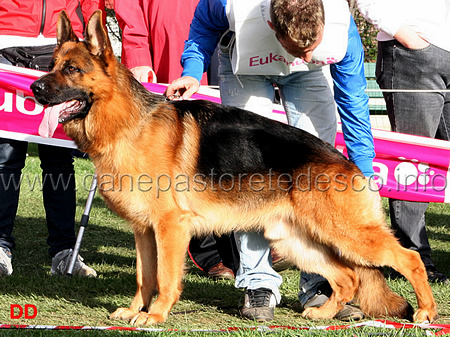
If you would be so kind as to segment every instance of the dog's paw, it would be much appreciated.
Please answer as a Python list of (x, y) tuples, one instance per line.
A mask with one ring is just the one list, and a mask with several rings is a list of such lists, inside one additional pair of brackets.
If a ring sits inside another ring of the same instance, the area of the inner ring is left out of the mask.
[(305, 318), (314, 320), (323, 319), (330, 319), (334, 317), (334, 314), (328, 313), (324, 311), (321, 307), (317, 308), (318, 307), (308, 307), (302, 312), (302, 316)]
[(138, 311), (130, 309), (131, 308), (118, 308), (115, 312), (110, 315), (110, 319), (123, 320), (129, 321), (130, 320), (134, 318), (138, 313)]
[(440, 317), (436, 311), (437, 310), (429, 309), (418, 309), (414, 314), (413, 318), (415, 323), (431, 323), (435, 321)]
[(303, 312), (302, 313), (302, 317), (309, 319), (317, 319), (317, 313), (318, 309), (314, 307), (308, 307), (310, 308), (305, 308)]
[(134, 316), (130, 323), (130, 324), (139, 326), (142, 325), (151, 325), (159, 323), (163, 323), (166, 319), (163, 315), (150, 314), (145, 312), (139, 312), (138, 314)]

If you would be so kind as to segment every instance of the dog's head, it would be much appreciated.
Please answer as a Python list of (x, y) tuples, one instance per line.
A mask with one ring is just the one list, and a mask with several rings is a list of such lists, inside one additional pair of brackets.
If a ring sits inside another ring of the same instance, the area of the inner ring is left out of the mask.
[(75, 34), (70, 21), (65, 11), (60, 11), (57, 27), (57, 45), (53, 57), (51, 71), (31, 84), (31, 88), (38, 102), (47, 106), (46, 110), (55, 118), (55, 114), (59, 123), (64, 123), (71, 120), (86, 117), (97, 98), (108, 91), (108, 70), (112, 63), (117, 62), (114, 56), (108, 36), (102, 24), (102, 14), (99, 10), (93, 13), (86, 26), (86, 37), (84, 41), (80, 41)]

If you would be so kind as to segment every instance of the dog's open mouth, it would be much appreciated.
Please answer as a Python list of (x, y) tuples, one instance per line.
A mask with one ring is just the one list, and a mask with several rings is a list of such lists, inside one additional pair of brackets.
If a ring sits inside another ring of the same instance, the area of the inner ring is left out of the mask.
[(45, 108), (44, 112), (44, 116), (42, 121), (39, 127), (39, 135), (46, 138), (51, 138), (56, 130), (58, 123), (63, 123), (77, 117), (81, 113), (85, 110), (86, 106), (86, 100), (72, 100), (55, 105), (50, 105)]
[(74, 100), (70, 100), (72, 101), (65, 102), (55, 106), (50, 107), (53, 109), (58, 109), (59, 113), (58, 121), (59, 123), (63, 123), (73, 118), (78, 115), (79, 112), (83, 111), (86, 105), (86, 101)]

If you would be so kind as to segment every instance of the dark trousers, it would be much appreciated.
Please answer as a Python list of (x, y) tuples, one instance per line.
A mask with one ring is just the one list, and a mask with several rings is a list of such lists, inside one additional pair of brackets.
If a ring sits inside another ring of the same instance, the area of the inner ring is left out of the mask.
[(234, 232), (233, 234), (218, 236), (210, 235), (204, 238), (193, 238), (190, 243), (189, 248), (189, 253), (191, 258), (196, 265), (207, 273), (209, 269), (221, 262), (227, 267), (233, 270), (235, 275), (239, 266), (239, 254), (235, 243)]
[[(450, 53), (433, 45), (419, 50), (410, 50), (395, 41), (379, 42), (377, 62), (377, 81), (381, 89), (413, 89), (444, 90), (450, 88)], [(450, 94), (443, 92), (384, 92), (384, 96), (391, 125), (393, 131), (409, 134), (441, 139), (450, 141)], [(390, 199), (389, 203), (392, 227), (403, 246), (419, 252), (423, 261), (426, 266), (434, 265), (431, 259), (431, 250), (428, 240), (425, 224), (425, 212), (429, 204), (427, 203)]]
[[(12, 250), (15, 246), (15, 240), (12, 234), (19, 200), (20, 188), (42, 188), (44, 206), (46, 214), (46, 220), (49, 234), (47, 241), (49, 247), (49, 253), (52, 257), (62, 250), (73, 247), (76, 241), (75, 230), (75, 216), (76, 198), (74, 170), (71, 149), (39, 144), (39, 156), (41, 161), (42, 177), (23, 177), (21, 172), (25, 164), (28, 143), (26, 142), (0, 138), (0, 246)], [(42, 181), (42, 185), (32, 183), (38, 179)]]

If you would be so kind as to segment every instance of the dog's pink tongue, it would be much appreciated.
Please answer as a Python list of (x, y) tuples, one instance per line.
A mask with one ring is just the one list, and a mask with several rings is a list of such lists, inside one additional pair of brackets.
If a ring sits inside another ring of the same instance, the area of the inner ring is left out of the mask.
[(58, 124), (58, 120), (60, 111), (64, 109), (68, 102), (65, 102), (58, 105), (45, 108), (44, 112), (44, 116), (39, 127), (38, 132), (41, 137), (48, 138), (52, 137), (56, 129)]

